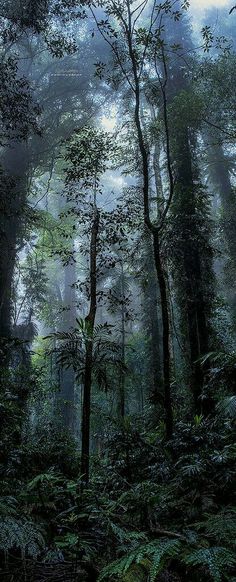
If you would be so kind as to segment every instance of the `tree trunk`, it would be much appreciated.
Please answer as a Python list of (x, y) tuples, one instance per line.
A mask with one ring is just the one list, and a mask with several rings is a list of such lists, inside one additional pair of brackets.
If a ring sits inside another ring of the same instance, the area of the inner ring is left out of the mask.
[(90, 451), (90, 426), (91, 404), (91, 397), (92, 375), (93, 353), (93, 344), (92, 339), (86, 341), (85, 373), (84, 380), (83, 405), (82, 422), (82, 440), (81, 463), (81, 474), (83, 478), (85, 485), (87, 486), (89, 482), (89, 473)]
[(0, 198), (0, 241), (1, 245), (0, 260), (0, 337), (5, 338), (11, 336), (11, 296), (14, 270), (17, 251), (17, 244), (19, 245), (22, 233), (22, 223), (27, 191), (27, 153), (24, 144), (16, 144), (10, 149), (6, 150), (3, 159), (4, 170), (1, 171), (0, 180), (0, 187), (1, 191)]
[(154, 257), (158, 280), (161, 300), (162, 321), (163, 331), (162, 329), (163, 351), (163, 365), (164, 387), (164, 395), (166, 434), (167, 439), (172, 438), (173, 428), (173, 415), (171, 397), (170, 374), (171, 363), (169, 339), (170, 339), (170, 328), (168, 306), (168, 301), (167, 288), (160, 250), (159, 232), (156, 229), (153, 233)]
[[(196, 129), (191, 127), (191, 120), (181, 119), (174, 113), (171, 135), (171, 153), (176, 175), (175, 184), (175, 194), (172, 206), (173, 212), (173, 229), (172, 234), (174, 241), (173, 249), (175, 281), (178, 297), (182, 327), (187, 338), (187, 356), (186, 361), (189, 371), (187, 380), (189, 384), (193, 399), (193, 408), (195, 413), (203, 412), (208, 408), (207, 401), (201, 400), (207, 370), (207, 366), (202, 367), (200, 360), (209, 350), (209, 323), (214, 285), (212, 254), (208, 238), (207, 207), (203, 206), (204, 202), (195, 153)], [(175, 98), (188, 93), (191, 89), (184, 71), (174, 58), (172, 63), (169, 59), (163, 67), (163, 75), (167, 70), (167, 94), (170, 105), (175, 109)], [(168, 46), (179, 43), (188, 54), (193, 48), (188, 20), (183, 16), (178, 23), (171, 20), (163, 35)], [(178, 0), (175, 7), (181, 9), (181, 2)]]
[(159, 285), (157, 280), (153, 244), (151, 234), (150, 236), (150, 241), (148, 240), (144, 249), (144, 257), (143, 266), (145, 274), (147, 273), (147, 282), (144, 287), (143, 292), (144, 297), (142, 310), (144, 314), (142, 318), (143, 322), (144, 333), (148, 335), (149, 340), (147, 357), (149, 366), (147, 379), (149, 383), (151, 375), (151, 389), (149, 392), (150, 401), (157, 405), (162, 403), (163, 373), (162, 364), (163, 357), (162, 351), (162, 340), (160, 331), (160, 324), (158, 314), (158, 307), (160, 303), (160, 298)]
[(93, 361), (93, 336), (97, 305), (97, 245), (99, 226), (99, 213), (95, 204), (93, 222), (92, 226), (90, 248), (90, 305), (89, 312), (85, 320), (87, 323), (85, 350), (85, 370), (84, 383), (83, 400), (82, 423), (82, 440), (81, 463), (81, 473), (84, 479), (84, 482), (87, 487), (89, 480), (90, 445), (90, 426), (91, 404), (92, 371)]
[[(61, 408), (64, 426), (74, 434), (76, 426), (75, 403), (75, 374), (73, 368), (63, 369), (61, 374), (60, 383), (61, 392), (60, 390)], [(74, 285), (76, 281), (76, 275), (75, 264), (73, 261), (64, 267), (64, 289), (63, 304), (66, 309), (63, 320), (62, 331), (65, 331), (68, 327), (74, 329), (76, 322), (76, 297)], [(73, 253), (73, 244), (72, 246), (72, 255)]]
[[(206, 258), (201, 250), (201, 235), (198, 224), (199, 218), (196, 208), (196, 181), (193, 174), (192, 159), (187, 126), (176, 136), (176, 167), (177, 173), (175, 211), (178, 217), (175, 221), (177, 228), (177, 251), (178, 255), (177, 260), (178, 264), (176, 276), (180, 282), (179, 287), (179, 298), (181, 309), (182, 319), (186, 321), (190, 353), (190, 386), (194, 403), (194, 411), (199, 414), (204, 411), (204, 405), (201, 399), (204, 382), (205, 372), (199, 359), (209, 351), (209, 330), (207, 320), (207, 314), (210, 310), (209, 297), (207, 297), (207, 286), (203, 278), (211, 278), (212, 274), (211, 257)], [(208, 261), (208, 274), (206, 270), (206, 261)]]
[(153, 242), (155, 264), (160, 293), (162, 321), (162, 334), (163, 356), (163, 374), (165, 415), (166, 429), (166, 438), (170, 440), (173, 430), (173, 414), (170, 393), (171, 393), (170, 382), (170, 349), (169, 345), (170, 341), (170, 327), (168, 307), (168, 301), (167, 288), (160, 255), (160, 245), (158, 228), (152, 225), (149, 214), (149, 189), (150, 185), (149, 180), (149, 173), (148, 154), (145, 145), (141, 124), (139, 111), (140, 109), (140, 103), (139, 82), (136, 92), (136, 96), (135, 119), (138, 136), (139, 148), (142, 160), (144, 211), (144, 221), (152, 236)]
[(168, 300), (167, 289), (160, 253), (159, 229), (150, 222), (149, 207), (149, 189), (150, 185), (149, 170), (148, 155), (144, 140), (140, 117), (140, 93), (139, 82), (137, 78), (135, 96), (136, 96), (135, 119), (138, 137), (139, 148), (142, 161), (143, 189), (144, 211), (144, 221), (150, 232), (153, 240), (154, 256), (156, 270), (160, 293), (162, 320), (162, 325), (163, 365), (164, 387), (165, 425), (166, 423), (166, 438), (170, 439), (173, 432), (173, 416), (171, 399), (170, 376), (170, 350), (169, 346), (170, 338), (170, 328), (168, 306)]
[(225, 291), (231, 310), (233, 320), (234, 328), (236, 328), (236, 291), (235, 287), (236, 267), (236, 198), (234, 189), (231, 183), (229, 164), (222, 145), (217, 142), (218, 137), (215, 131), (209, 130), (204, 136), (207, 147), (208, 166), (208, 170), (213, 192), (217, 207), (222, 206), (222, 215), (221, 222), (225, 240), (228, 248), (228, 251), (231, 262), (231, 271), (229, 276), (225, 277), (226, 281), (226, 287)]
[[(122, 269), (121, 278), (121, 293), (122, 297), (121, 312), (121, 360), (124, 367), (125, 364), (125, 307), (124, 303), (125, 301), (124, 280), (124, 276), (123, 263), (121, 259), (121, 271)], [(124, 370), (122, 369), (120, 374), (119, 393), (119, 417), (124, 420), (125, 412), (125, 379)]]

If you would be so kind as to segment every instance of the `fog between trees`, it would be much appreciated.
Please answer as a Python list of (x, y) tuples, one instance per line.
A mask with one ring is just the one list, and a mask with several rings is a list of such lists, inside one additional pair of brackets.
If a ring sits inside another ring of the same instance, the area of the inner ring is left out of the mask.
[(51, 581), (194, 582), (235, 580), (235, 516), (234, 493), (235, 462), (236, 308), (235, 90), (235, 7), (231, 3), (201, 11), (186, 0), (101, 1), (51, 0), (2, 1), (0, 7), (1, 30), (0, 97), (1, 124), (0, 255), (0, 410), (1, 424), (0, 573), (2, 581)]

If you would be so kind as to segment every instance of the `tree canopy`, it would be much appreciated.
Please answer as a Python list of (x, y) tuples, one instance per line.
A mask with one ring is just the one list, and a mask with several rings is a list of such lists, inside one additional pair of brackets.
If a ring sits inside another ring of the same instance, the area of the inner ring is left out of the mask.
[(235, 544), (236, 522), (235, 491), (236, 345), (236, 305), (235, 80), (235, 6), (212, 7), (203, 13), (186, 0), (39, 0), (2, 0), (0, 11), (0, 240), (0, 477), (0, 578), (5, 582), (206, 582), (235, 582)]

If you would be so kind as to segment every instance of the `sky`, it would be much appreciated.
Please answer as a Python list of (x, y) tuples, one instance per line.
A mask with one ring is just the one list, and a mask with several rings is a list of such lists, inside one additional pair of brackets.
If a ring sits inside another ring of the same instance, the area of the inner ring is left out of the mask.
[(231, 0), (190, 0), (190, 3), (192, 7), (196, 8), (200, 8), (217, 7), (227, 6), (227, 5), (231, 7), (232, 6), (234, 5), (234, 0), (230, 1)]

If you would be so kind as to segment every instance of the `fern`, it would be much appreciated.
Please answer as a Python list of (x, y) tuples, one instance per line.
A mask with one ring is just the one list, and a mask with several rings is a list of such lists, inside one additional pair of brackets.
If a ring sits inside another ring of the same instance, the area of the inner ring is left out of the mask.
[(143, 542), (147, 541), (147, 539), (145, 533), (141, 532), (129, 531), (122, 528), (110, 521), (109, 524), (111, 528), (112, 531), (121, 544), (124, 545), (130, 544), (132, 546), (136, 546), (141, 543), (139, 542)]
[(222, 414), (230, 417), (234, 419), (236, 418), (236, 396), (234, 395), (223, 399), (217, 406), (218, 411)]
[(236, 555), (230, 551), (223, 547), (213, 547), (211, 548), (204, 548), (195, 551), (189, 554), (184, 560), (186, 565), (194, 566), (198, 566), (207, 568), (211, 577), (214, 582), (221, 582), (225, 573), (226, 569), (235, 567), (236, 563)]
[(102, 572), (99, 578), (99, 582), (106, 580), (113, 579), (115, 575), (119, 579), (125, 581), (125, 575), (128, 573), (132, 573), (131, 568), (133, 564), (140, 565), (148, 565), (149, 577), (150, 582), (155, 582), (158, 574), (163, 571), (165, 566), (168, 561), (179, 553), (181, 548), (181, 543), (177, 540), (163, 540), (143, 544), (128, 555), (108, 565)]
[(12, 549), (20, 549), (23, 555), (27, 554), (32, 557), (38, 557), (44, 546), (44, 539), (41, 531), (31, 521), (16, 519), (12, 517), (1, 519), (0, 526), (0, 549), (6, 552)]
[(196, 459), (194, 463), (187, 465), (183, 466), (182, 469), (182, 475), (190, 478), (195, 477), (196, 477), (199, 475), (201, 475), (204, 470), (204, 467), (202, 462), (198, 459)]
[(46, 473), (37, 475), (33, 480), (29, 482), (27, 487), (29, 491), (37, 489), (41, 486), (48, 484), (52, 486), (56, 486), (57, 485), (61, 482), (63, 481), (63, 477), (59, 475), (54, 473), (53, 468)]
[(111, 563), (103, 569), (98, 579), (98, 582), (102, 582), (104, 580), (108, 580), (112, 577), (114, 577), (121, 578), (122, 574), (124, 574), (127, 563), (127, 557), (125, 557)]
[(236, 508), (228, 508), (227, 510), (220, 512), (215, 515), (206, 515), (206, 520), (202, 522), (195, 524), (195, 528), (199, 530), (204, 529), (209, 537), (215, 538), (218, 542), (225, 543), (229, 545), (236, 543)]
[(13, 515), (17, 514), (16, 513), (17, 501), (14, 497), (10, 496), (4, 496), (0, 497), (0, 516), (3, 517)]

